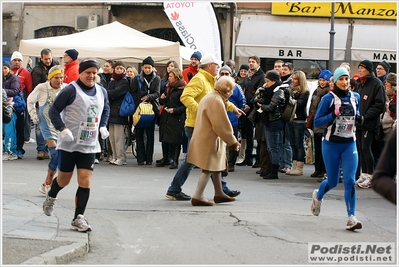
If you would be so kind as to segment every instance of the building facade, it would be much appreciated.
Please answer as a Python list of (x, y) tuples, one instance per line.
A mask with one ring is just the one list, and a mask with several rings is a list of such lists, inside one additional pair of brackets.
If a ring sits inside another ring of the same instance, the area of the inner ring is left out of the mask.
[[(362, 59), (368, 59), (375, 63), (385, 60), (392, 65), (391, 71), (396, 72), (397, 37), (397, 2), (334, 3), (335, 7), (333, 23), (331, 13), (332, 3), (324, 2), (222, 2), (212, 2), (220, 30), (221, 60), (235, 59), (237, 67), (246, 62), (249, 56), (256, 55), (262, 59), (262, 69), (267, 70), (271, 69), (276, 58), (291, 62), (298, 68), (302, 68), (311, 79), (317, 76), (319, 70), (330, 67), (330, 58), (333, 58), (333, 68), (345, 61), (356, 67)], [(164, 10), (163, 2), (60, 2), (55, 5), (49, 2), (2, 2), (3, 24), (3, 59), (7, 59), (14, 51), (18, 50), (20, 40), (51, 37), (76, 33), (116, 21), (152, 36), (170, 41), (183, 43)], [(193, 12), (192, 19), (198, 22), (199, 29), (208, 15)], [(163, 69), (160, 65), (158, 69), (161, 76)], [(53, 55), (61, 60), (63, 55)], [(352, 69), (352, 74), (356, 73), (357, 67)], [(330, 32), (334, 32), (332, 41)], [(107, 58), (105, 50), (103, 58)]]

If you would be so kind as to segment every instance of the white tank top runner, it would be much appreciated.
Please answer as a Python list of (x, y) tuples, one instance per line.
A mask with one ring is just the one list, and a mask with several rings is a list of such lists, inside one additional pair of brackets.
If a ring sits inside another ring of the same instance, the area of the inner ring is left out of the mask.
[(104, 106), (104, 96), (101, 89), (96, 84), (96, 93), (92, 96), (87, 95), (75, 82), (70, 83), (76, 88), (76, 97), (73, 103), (65, 108), (63, 112), (63, 118), (66, 125), (72, 132), (75, 139), (73, 142), (63, 142), (61, 141), (60, 148), (70, 152), (75, 151), (86, 153), (96, 153), (101, 151), (100, 146), (98, 141), (99, 125)]

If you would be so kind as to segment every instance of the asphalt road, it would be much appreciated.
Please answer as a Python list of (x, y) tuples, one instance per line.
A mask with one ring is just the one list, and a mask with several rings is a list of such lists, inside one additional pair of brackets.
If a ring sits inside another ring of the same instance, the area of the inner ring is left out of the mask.
[[(264, 180), (255, 174), (256, 168), (236, 166), (235, 172), (229, 174), (227, 180), (230, 187), (243, 191), (235, 202), (206, 207), (193, 207), (188, 201), (172, 201), (165, 198), (166, 191), (176, 171), (167, 167), (139, 166), (130, 152), (125, 166), (116, 166), (103, 162), (95, 166), (90, 198), (85, 214), (93, 230), (89, 235), (89, 251), (87, 255), (70, 261), (69, 264), (84, 265), (108, 264), (112, 265), (167, 264), (177, 264), (192, 265), (196, 264), (257, 265), (283, 264), (288, 265), (308, 265), (308, 243), (332, 242), (338, 244), (345, 242), (392, 242), (396, 244), (397, 236), (397, 208), (370, 189), (357, 189), (357, 218), (363, 222), (363, 229), (353, 232), (345, 230), (347, 219), (342, 183), (327, 194), (323, 203), (320, 216), (316, 217), (310, 213), (311, 194), (319, 185), (315, 179), (309, 176), (313, 171), (313, 166), (305, 165), (303, 176), (294, 177), (279, 173), (280, 180)], [(35, 144), (25, 145), (27, 152), (25, 159), (3, 163), (3, 195), (27, 199), (36, 205), (39, 212), (44, 198), (37, 190), (44, 178), (48, 161), (40, 161), (35, 158)], [(76, 177), (71, 183), (59, 193), (54, 212), (58, 220), (67, 225), (73, 216), (76, 185)], [(184, 193), (193, 195), (200, 173), (200, 169), (194, 169), (183, 188)], [(205, 194), (210, 200), (213, 196), (213, 187), (211, 181), (207, 187)], [(154, 161), (161, 157), (160, 144), (156, 141)], [(18, 247), (18, 240), (13, 240), (13, 245)], [(41, 246), (33, 241), (29, 246)]]

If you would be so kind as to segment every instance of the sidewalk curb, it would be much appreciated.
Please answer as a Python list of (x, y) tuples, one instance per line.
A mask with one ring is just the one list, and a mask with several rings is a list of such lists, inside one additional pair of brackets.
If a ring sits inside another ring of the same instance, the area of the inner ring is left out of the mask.
[(89, 242), (85, 243), (75, 243), (66, 246), (62, 246), (40, 255), (32, 258), (20, 264), (22, 265), (42, 265), (61, 264), (65, 264), (75, 258), (86, 255), (89, 250)]

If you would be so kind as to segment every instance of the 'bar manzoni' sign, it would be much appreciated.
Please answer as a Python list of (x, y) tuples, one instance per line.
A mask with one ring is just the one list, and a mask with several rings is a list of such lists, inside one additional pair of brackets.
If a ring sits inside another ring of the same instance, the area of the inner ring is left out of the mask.
[[(348, 18), (371, 19), (388, 19), (397, 20), (397, 2), (335, 2), (334, 16), (338, 18)], [(331, 2), (276, 2), (272, 3), (271, 14), (276, 15), (305, 16), (314, 17), (331, 17)]]

